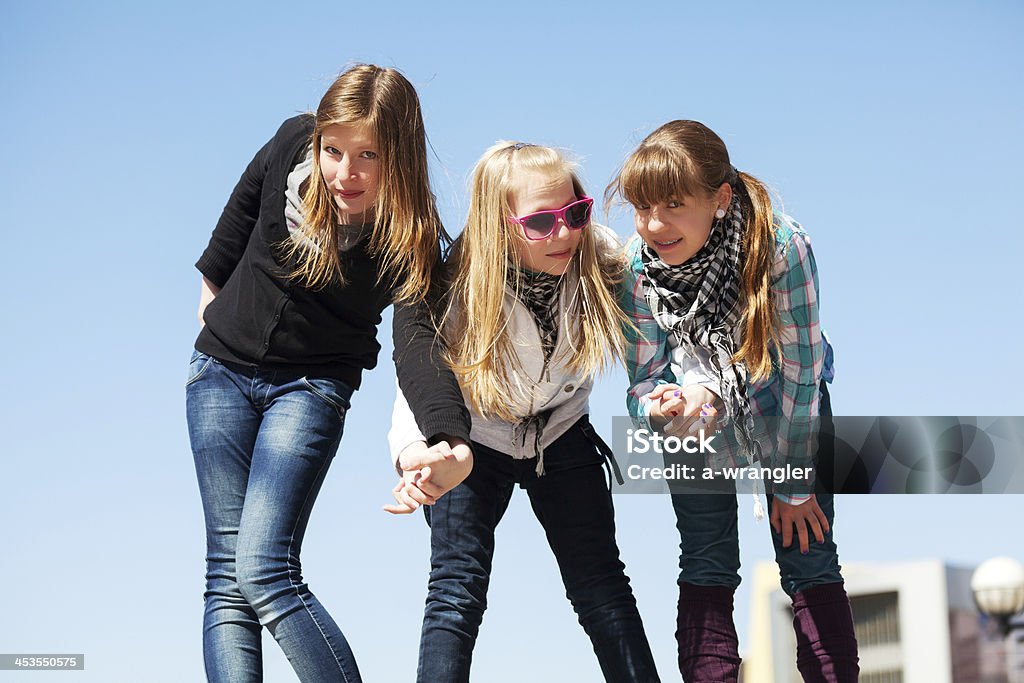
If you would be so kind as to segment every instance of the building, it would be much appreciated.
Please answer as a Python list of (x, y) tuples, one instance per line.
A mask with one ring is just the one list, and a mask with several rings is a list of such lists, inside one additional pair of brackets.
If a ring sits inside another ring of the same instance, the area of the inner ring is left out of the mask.
[[(860, 655), (861, 683), (1024, 683), (1024, 637), (1017, 632), (1005, 640), (992, 621), (978, 612), (969, 586), (973, 568), (953, 566), (939, 560), (924, 560), (906, 563), (844, 564), (843, 572), (854, 615)], [(755, 569), (751, 600), (750, 642), (745, 653), (742, 674), (743, 683), (802, 683), (795, 665), (795, 642), (790, 601), (780, 587), (777, 566), (772, 562), (760, 562)]]

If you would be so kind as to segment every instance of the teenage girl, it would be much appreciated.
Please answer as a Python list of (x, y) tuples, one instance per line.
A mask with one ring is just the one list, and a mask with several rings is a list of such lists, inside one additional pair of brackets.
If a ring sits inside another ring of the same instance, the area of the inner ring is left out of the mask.
[[(697, 419), (729, 421), (737, 444), (735, 464), (748, 464), (760, 458), (804, 462), (827, 457), (834, 446), (823, 430), (820, 445), (809, 426), (819, 416), (831, 421), (827, 384), (832, 378), (832, 352), (819, 326), (817, 273), (809, 237), (798, 223), (774, 210), (765, 186), (753, 176), (736, 170), (720, 137), (695, 121), (671, 121), (650, 134), (629, 157), (605, 195), (609, 201), (619, 195), (633, 206), (638, 236), (629, 241), (623, 305), (636, 326), (628, 332), (629, 411), (636, 421), (651, 421), (675, 434)], [(807, 681), (855, 681), (858, 674), (857, 642), (832, 532), (833, 495), (786, 490), (767, 496), (776, 555), (785, 592), (793, 599), (798, 668)], [(732, 615), (734, 590), (740, 582), (735, 483), (724, 482), (733, 495), (685, 493), (671, 496), (681, 540), (677, 636), (680, 671), (686, 681), (736, 681), (740, 662)], [(771, 431), (755, 418), (775, 418)]]
[[(484, 612), (497, 528), (517, 483), (525, 490), (557, 561), (569, 600), (591, 641), (606, 681), (658, 681), (650, 649), (615, 539), (612, 500), (603, 470), (605, 446), (587, 420), (593, 376), (624, 350), (623, 315), (616, 298), (624, 264), (612, 234), (590, 222), (593, 200), (586, 196), (572, 165), (550, 147), (501, 141), (486, 151), (475, 167), (468, 221), (448, 263), (449, 293), (440, 326), (448, 360), (472, 415), (473, 470), (465, 481), (435, 503), (424, 507), (431, 530), (431, 568), (420, 648), (418, 680), (424, 683), (469, 681), (471, 657)], [(410, 451), (427, 449), (399, 392), (390, 439), (393, 457), (405, 460)], [(393, 512), (411, 512), (430, 485), (413, 485), (408, 475), (396, 485)], [(527, 631), (513, 646), (523, 648), (531, 636)], [(529, 595), (531, 578), (522, 578), (523, 596)], [(430, 476), (440, 476), (444, 462)]]
[[(310, 513), (339, 442), (352, 394), (359, 386), (362, 372), (375, 366), (379, 347), (376, 336), (383, 308), (396, 301), (395, 345), (405, 360), (398, 373), (416, 372), (416, 358), (428, 365), (432, 336), (413, 350), (405, 321), (428, 290), (445, 235), (428, 184), (425, 136), (418, 98), (411, 84), (396, 70), (361, 64), (343, 73), (324, 94), (315, 114), (288, 119), (249, 164), (232, 193), (197, 267), (203, 276), (199, 314), (201, 327), (186, 386), (188, 427), (206, 522), (207, 562), (203, 642), (206, 671), (209, 681), (262, 681), (261, 627), (265, 626), (281, 646), (301, 681), (360, 681), (355, 659), (339, 627), (303, 581), (299, 554)], [(438, 380), (425, 407), (414, 400), (424, 433), (457, 444), (469, 438), (460, 394)]]

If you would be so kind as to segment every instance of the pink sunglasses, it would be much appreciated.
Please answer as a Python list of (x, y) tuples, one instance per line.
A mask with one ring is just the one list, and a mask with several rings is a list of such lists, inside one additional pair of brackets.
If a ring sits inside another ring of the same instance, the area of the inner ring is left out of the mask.
[(570, 230), (582, 230), (590, 221), (593, 202), (592, 198), (584, 196), (560, 209), (535, 212), (521, 217), (509, 216), (509, 220), (522, 226), (526, 238), (530, 240), (545, 240), (553, 234), (560, 219)]

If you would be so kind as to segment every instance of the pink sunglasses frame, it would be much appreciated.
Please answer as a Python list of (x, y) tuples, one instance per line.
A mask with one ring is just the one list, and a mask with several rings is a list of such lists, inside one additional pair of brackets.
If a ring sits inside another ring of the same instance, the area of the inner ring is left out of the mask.
[[(523, 233), (526, 239), (532, 241), (540, 241), (550, 238), (557, 228), (560, 220), (564, 225), (571, 230), (581, 230), (590, 224), (592, 217), (593, 199), (584, 195), (577, 200), (557, 210), (549, 210), (534, 212), (521, 217), (512, 216), (508, 216), (508, 220), (519, 225), (523, 228)], [(541, 237), (531, 237), (526, 229), (525, 222), (529, 218), (543, 214), (553, 214), (555, 217), (551, 230), (545, 235)], [(577, 228), (570, 227), (566, 219), (566, 211), (584, 202), (590, 208), (590, 213), (586, 224)]]

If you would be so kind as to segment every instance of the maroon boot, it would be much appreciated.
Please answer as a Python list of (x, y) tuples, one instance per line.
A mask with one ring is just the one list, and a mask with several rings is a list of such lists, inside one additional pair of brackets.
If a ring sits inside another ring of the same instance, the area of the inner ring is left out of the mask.
[(832, 583), (812, 587), (793, 596), (794, 626), (797, 642), (797, 667), (806, 683), (856, 683), (859, 674), (858, 651), (850, 603), (842, 583)]
[(676, 639), (678, 644), (679, 668), (685, 683), (736, 683), (739, 671), (738, 639), (733, 620), (733, 600), (734, 588), (725, 586), (700, 586), (682, 582), (678, 606)]

